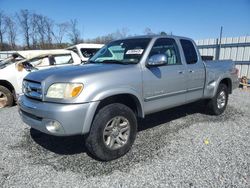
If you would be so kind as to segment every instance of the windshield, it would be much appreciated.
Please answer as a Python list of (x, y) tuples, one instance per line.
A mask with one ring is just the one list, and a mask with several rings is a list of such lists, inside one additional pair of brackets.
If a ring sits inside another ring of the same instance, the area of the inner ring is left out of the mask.
[(131, 64), (138, 63), (140, 60), (149, 43), (150, 39), (151, 38), (140, 38), (138, 39), (127, 39), (114, 41), (105, 46), (94, 55), (89, 61), (89, 63), (114, 63), (127, 64)]

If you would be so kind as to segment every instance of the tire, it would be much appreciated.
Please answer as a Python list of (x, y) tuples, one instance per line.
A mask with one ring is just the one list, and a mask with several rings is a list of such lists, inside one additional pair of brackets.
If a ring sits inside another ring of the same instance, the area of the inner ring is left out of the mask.
[(13, 96), (10, 90), (7, 88), (3, 86), (0, 86), (0, 108), (3, 108), (8, 106), (12, 106), (14, 101)]
[(102, 161), (110, 161), (118, 158), (126, 154), (130, 149), (133, 144), (136, 137), (137, 129), (137, 120), (133, 111), (128, 107), (122, 104), (118, 103), (114, 103), (106, 106), (100, 109), (96, 115), (92, 124), (91, 129), (85, 140), (86, 147), (90, 153), (95, 158)]
[(222, 114), (225, 110), (228, 102), (228, 87), (224, 84), (220, 83), (222, 84), (219, 84), (216, 94), (213, 98), (208, 101), (208, 107), (210, 114), (214, 115), (218, 115)]

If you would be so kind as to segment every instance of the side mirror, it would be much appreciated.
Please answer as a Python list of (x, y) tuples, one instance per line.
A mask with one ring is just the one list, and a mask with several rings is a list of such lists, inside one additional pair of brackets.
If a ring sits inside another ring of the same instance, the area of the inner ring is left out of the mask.
[(164, 54), (158, 54), (151, 56), (148, 61), (147, 64), (147, 66), (151, 67), (152, 66), (161, 66), (166, 65), (168, 60), (166, 55)]

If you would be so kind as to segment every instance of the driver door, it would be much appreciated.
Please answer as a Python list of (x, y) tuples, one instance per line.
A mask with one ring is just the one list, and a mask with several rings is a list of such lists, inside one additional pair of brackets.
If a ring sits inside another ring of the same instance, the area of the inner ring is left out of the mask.
[(187, 84), (186, 73), (186, 66), (182, 64), (181, 59), (179, 54), (179, 50), (175, 40), (170, 38), (161, 38), (156, 40), (154, 44), (149, 55), (149, 58), (156, 54), (163, 54), (167, 56), (167, 65), (159, 66), (155, 67), (145, 67), (143, 74), (143, 87), (144, 91), (143, 95), (144, 99), (144, 105), (146, 114), (151, 113), (165, 109), (185, 103), (186, 99)]

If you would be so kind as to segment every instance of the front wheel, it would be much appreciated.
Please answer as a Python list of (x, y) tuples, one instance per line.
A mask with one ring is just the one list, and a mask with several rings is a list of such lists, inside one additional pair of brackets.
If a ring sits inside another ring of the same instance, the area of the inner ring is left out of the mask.
[(209, 100), (208, 104), (208, 108), (211, 114), (215, 115), (219, 115), (223, 113), (225, 111), (228, 101), (228, 87), (224, 84), (221, 83), (218, 87), (216, 94), (213, 98)]
[(100, 160), (104, 161), (108, 161), (119, 158), (128, 152), (135, 140), (137, 131), (137, 121), (134, 112), (130, 108), (125, 105), (118, 103), (113, 103), (115, 104), (110, 104), (106, 106), (99, 110), (94, 119), (90, 132), (87, 136), (86, 141), (86, 146), (89, 152), (95, 157)]

